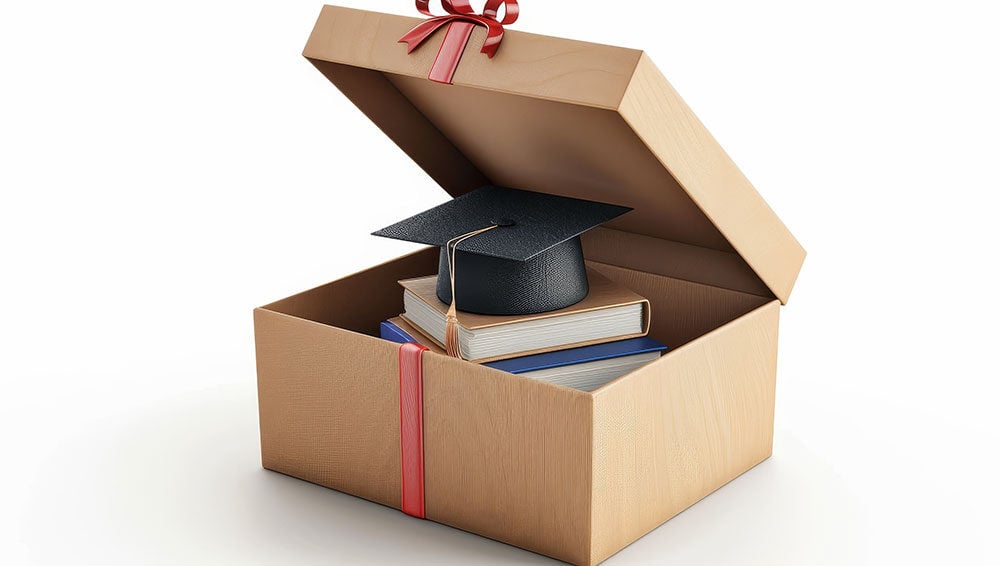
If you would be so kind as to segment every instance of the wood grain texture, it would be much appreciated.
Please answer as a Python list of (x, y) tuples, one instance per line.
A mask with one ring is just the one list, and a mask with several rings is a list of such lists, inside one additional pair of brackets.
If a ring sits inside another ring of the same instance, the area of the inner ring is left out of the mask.
[(437, 272), (439, 252), (437, 247), (424, 249), (315, 288), (272, 303), (261, 308), (295, 317), (377, 337), (380, 322), (397, 315), (403, 310), (402, 290), (398, 284), (399, 280), (422, 276)]
[(424, 356), (425, 488), (427, 518), (572, 563), (583, 563), (589, 559), (590, 537), (592, 397), (588, 394), (427, 352)]
[[(629, 206), (634, 210), (607, 224), (616, 229), (723, 250), (733, 249), (616, 111), (472, 87), (441, 85), (422, 78), (389, 75), (389, 79), (418, 110), (433, 123), (456, 148), (495, 184), (565, 196)], [(485, 107), (494, 118), (486, 128), (482, 120), (469, 118), (481, 116)]]
[[(806, 253), (649, 59), (638, 51), (511, 31), (492, 61), (477, 52), (485, 32), (476, 29), (451, 87), (424, 79), (444, 34), (438, 34), (410, 56), (397, 41), (418, 19), (328, 6), (323, 9), (303, 54), (452, 196), (489, 183), (632, 206), (636, 209), (588, 238), (587, 265), (649, 299), (652, 309), (651, 335), (674, 348), (662, 358), (589, 394), (531, 380), (432, 353), (424, 357), (425, 488), (427, 518), (574, 563), (599, 562), (768, 456), (772, 443), (778, 304), (787, 300)], [(400, 504), (397, 345), (374, 338), (379, 323), (403, 310), (398, 280), (436, 273), (438, 252), (433, 247), (255, 310), (263, 466), (397, 508)], [(487, 131), (475, 117), (486, 111), (500, 117)]]
[[(634, 207), (634, 211), (608, 224), (612, 229), (724, 252), (736, 252), (776, 298), (786, 302), (806, 253), (645, 54), (634, 50), (509, 31), (497, 56), (491, 60), (477, 52), (484, 30), (477, 29), (467, 47), (453, 85), (440, 85), (425, 77), (444, 34), (438, 34), (411, 55), (396, 41), (419, 19), (328, 6), (324, 8), (303, 53), (451, 195), (459, 195), (484, 182)], [(482, 114), (497, 117), (484, 127)], [(667, 256), (664, 263), (677, 263)]]
[[(429, 519), (577, 564), (597, 563), (769, 454), (774, 390), (774, 356), (778, 302), (772, 299), (589, 261), (588, 266), (648, 297), (654, 311), (653, 336), (675, 347), (667, 356), (592, 393), (556, 386), (428, 352), (424, 354), (424, 435), (426, 515)], [(397, 508), (401, 507), (400, 488), (398, 345), (337, 326), (375, 333), (387, 310), (401, 308), (397, 281), (436, 264), (437, 250), (427, 249), (255, 310), (262, 460), (264, 467)], [(393, 299), (378, 300), (367, 291), (391, 294)]]
[(383, 74), (366, 69), (312, 59), (313, 65), (421, 168), (451, 194), (463, 194), (491, 182), (386, 78)]
[[(424, 354), (423, 404), (426, 518), (571, 562), (587, 562), (590, 545), (590, 460), (592, 400), (590, 395), (428, 352)], [(255, 310), (262, 462), (264, 467), (396, 508), (401, 508), (398, 345), (330, 325), (339, 324), (376, 330), (387, 307), (367, 292), (387, 286), (397, 301), (402, 294), (396, 280), (437, 261), (436, 251), (425, 250)]]
[(761, 279), (783, 303), (787, 301), (805, 257), (805, 251), (713, 137), (647, 56), (643, 53), (632, 81), (619, 107), (620, 113), (681, 186)]
[(424, 274), (437, 268), (437, 248), (426, 249), (254, 310), (254, 314), (262, 461), (264, 467), (399, 509), (400, 491), (398, 345), (374, 338), (380, 322), (401, 312), (403, 300), (396, 280)]
[(589, 261), (587, 266), (649, 299), (651, 306), (651, 322), (649, 335), (675, 349), (732, 320), (772, 300), (768, 298), (620, 267)]
[(773, 301), (713, 331), (594, 393), (593, 485), (591, 562), (600, 562), (769, 456), (772, 445), (779, 301)]
[[(641, 51), (526, 33), (508, 27), (501, 48), (492, 60), (479, 52), (486, 34), (485, 29), (477, 26), (468, 44), (454, 79), (454, 84), (611, 109), (616, 108), (628, 85)], [(407, 54), (405, 45), (398, 43), (399, 39), (422, 19), (332, 6), (324, 6), (303, 52), (306, 58), (344, 64), (406, 76), (425, 79), (444, 37), (444, 33), (435, 34), (411, 54)]]
[(771, 292), (739, 255), (733, 252), (726, 252), (604, 227), (585, 232), (581, 237), (585, 255), (589, 259), (603, 263), (674, 278), (752, 294), (764, 297), (774, 297)]
[(254, 313), (258, 378), (258, 393), (262, 463), (265, 468), (286, 474), (396, 508), (400, 507), (399, 389), (397, 357), (398, 345), (345, 330), (258, 308)]

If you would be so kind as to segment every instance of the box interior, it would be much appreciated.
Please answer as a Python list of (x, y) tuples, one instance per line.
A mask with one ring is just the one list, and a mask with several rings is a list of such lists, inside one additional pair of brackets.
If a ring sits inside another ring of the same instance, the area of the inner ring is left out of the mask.
[[(488, 183), (629, 206), (635, 210), (583, 236), (585, 255), (591, 267), (649, 299), (652, 309), (650, 336), (675, 349), (775, 299), (774, 293), (693, 200), (660, 158), (654, 154), (615, 105), (584, 103), (547, 94), (528, 96), (515, 90), (436, 84), (422, 76), (345, 64), (310, 57), (311, 62), (451, 196), (458, 196)], [(397, 280), (434, 274), (437, 270), (437, 248), (430, 248), (272, 304), (267, 309), (377, 338), (379, 322), (398, 315), (404, 308)], [(603, 84), (606, 79), (594, 80), (582, 76), (587, 85)]]
[[(420, 78), (384, 73), (385, 78), (480, 171), (494, 184), (632, 207), (631, 212), (607, 224), (610, 228), (723, 251), (733, 251), (732, 247), (616, 110), (522, 96), (503, 92), (453, 85), (447, 86)], [(481, 116), (489, 121), (469, 120), (469, 116)]]
[[(380, 322), (397, 315), (403, 310), (402, 291), (398, 280), (435, 274), (437, 270), (438, 249), (431, 247), (265, 306), (264, 309), (378, 338)], [(649, 335), (667, 345), (673, 350), (773, 300), (769, 297), (690, 281), (599, 261), (588, 254), (588, 266), (649, 299), (652, 311)]]
[[(653, 63), (640, 51), (510, 31), (499, 55), (489, 60), (477, 52), (486, 32), (476, 27), (452, 87), (425, 80), (443, 33), (411, 54), (397, 41), (418, 19), (329, 6), (323, 8), (303, 55), (445, 191), (456, 197), (488, 183), (631, 206), (635, 211), (583, 236), (584, 252), (591, 268), (647, 297), (652, 307), (650, 335), (672, 348), (663, 358), (592, 393), (519, 377), (438, 354), (424, 355), (426, 487), (430, 519), (576, 563), (596, 563), (771, 454), (778, 301), (786, 302), (805, 252)], [(379, 323), (404, 309), (398, 280), (437, 272), (438, 250), (428, 248), (260, 308), (255, 313), (261, 405), (261, 443), (264, 466), (398, 508), (401, 497), (396, 344), (377, 339)]]
[[(611, 231), (683, 246), (733, 266), (739, 281), (700, 279), (698, 273), (688, 273), (682, 278), (773, 297), (772, 291), (695, 202), (617, 109), (494, 90), (456, 85), (443, 85), (417, 77), (317, 60), (311, 62), (450, 195), (457, 196), (487, 184), (492, 184), (632, 207), (632, 211), (605, 225)], [(653, 256), (646, 263), (670, 259)], [(664, 274), (662, 269), (653, 268), (646, 271)]]

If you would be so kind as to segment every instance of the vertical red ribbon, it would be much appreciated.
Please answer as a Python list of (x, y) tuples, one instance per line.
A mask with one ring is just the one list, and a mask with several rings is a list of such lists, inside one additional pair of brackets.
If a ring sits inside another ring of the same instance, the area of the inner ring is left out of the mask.
[[(476, 13), (467, 0), (441, 0), (441, 5), (448, 14), (436, 17), (430, 10), (429, 0), (415, 0), (418, 11), (431, 18), (420, 23), (401, 38), (398, 42), (407, 44), (408, 53), (412, 53), (416, 48), (442, 27), (447, 27), (448, 31), (430, 71), (428, 78), (433, 81), (447, 84), (451, 84), (460, 60), (474, 29), (478, 25), (487, 28), (487, 36), (480, 51), (490, 58), (494, 57), (503, 38), (505, 25), (513, 24), (518, 18), (519, 10), (517, 0), (487, 0), (482, 13)], [(502, 7), (504, 11), (503, 19), (498, 15)]]
[(474, 30), (475, 25), (467, 22), (454, 22), (449, 27), (441, 46), (429, 72), (428, 77), (431, 81), (447, 84), (452, 84), (453, 79), (465, 48)]
[(401, 344), (398, 355), (399, 369), (400, 442), (401, 452), (401, 509), (404, 513), (420, 518), (425, 518), (424, 491), (423, 411), (422, 355), (427, 348), (419, 344), (412, 342)]

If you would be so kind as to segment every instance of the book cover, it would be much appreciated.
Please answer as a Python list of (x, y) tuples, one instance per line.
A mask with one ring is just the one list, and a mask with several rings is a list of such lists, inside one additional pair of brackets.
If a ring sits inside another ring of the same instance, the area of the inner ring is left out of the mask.
[[(648, 332), (650, 316), (649, 300), (589, 269), (590, 292), (584, 300), (570, 307), (541, 314), (505, 316), (483, 315), (459, 311), (457, 319), (462, 333), (494, 332), (526, 323), (550, 327), (554, 324), (568, 324), (566, 331), (570, 335), (563, 341), (550, 331), (546, 336), (536, 341), (531, 339), (531, 329), (521, 336), (527, 337), (520, 346), (494, 348), (493, 353), (468, 351), (463, 347), (463, 356), (469, 361), (482, 363), (615, 341), (643, 336)], [(409, 297), (403, 301), (414, 301), (401, 316), (409, 325), (417, 329), (433, 343), (443, 348), (444, 320), (448, 307), (436, 297), (436, 276), (399, 281)], [(632, 330), (600, 333), (601, 326), (581, 320), (579, 324), (569, 322), (575, 318), (604, 317), (603, 313), (611, 314), (631, 307), (635, 309), (637, 318)], [(437, 320), (424, 321), (432, 326), (424, 328), (410, 311), (411, 306), (425, 313), (432, 313)], [(573, 329), (580, 329), (576, 338), (571, 338)]]
[[(457, 313), (460, 326), (470, 330), (500, 326), (513, 323), (544, 319), (632, 304), (642, 304), (644, 308), (643, 325), (643, 335), (648, 331), (649, 321), (649, 301), (625, 287), (615, 283), (594, 270), (588, 269), (589, 293), (583, 300), (569, 307), (544, 313), (529, 315), (483, 315), (461, 311)], [(439, 300), (436, 294), (437, 275), (399, 281), (400, 285), (443, 315), (448, 311), (448, 305)]]
[[(486, 363), (482, 365), (514, 374), (522, 374), (541, 370), (652, 352), (665, 352), (668, 347), (649, 337), (638, 337), (605, 343), (524, 356)], [(417, 342), (438, 353), (444, 354), (444, 350), (404, 320), (397, 317), (381, 323), (380, 334), (383, 339), (399, 343)]]

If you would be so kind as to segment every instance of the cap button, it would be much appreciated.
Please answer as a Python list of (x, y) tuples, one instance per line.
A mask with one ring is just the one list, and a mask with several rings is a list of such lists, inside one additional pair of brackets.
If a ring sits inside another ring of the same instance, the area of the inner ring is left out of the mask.
[(513, 226), (517, 223), (513, 220), (508, 218), (496, 218), (491, 220), (491, 223), (499, 227), (508, 227)]

